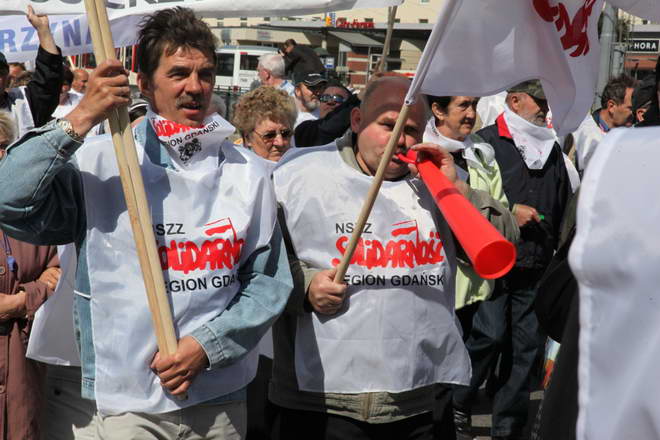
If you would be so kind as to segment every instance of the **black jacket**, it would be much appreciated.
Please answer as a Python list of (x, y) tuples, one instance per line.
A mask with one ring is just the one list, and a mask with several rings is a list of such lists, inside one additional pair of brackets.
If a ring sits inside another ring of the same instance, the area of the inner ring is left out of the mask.
[[(59, 99), (63, 78), (63, 59), (61, 55), (55, 55), (50, 53), (39, 47), (35, 63), (35, 71), (31, 80), (27, 85), (25, 89), (25, 93), (32, 115), (35, 127), (40, 127), (48, 122), (59, 103)], [(2, 103), (3, 109), (11, 111), (8, 94), (3, 91), (4, 95)]]
[(344, 134), (350, 127), (350, 116), (353, 108), (359, 106), (361, 101), (357, 97), (357, 95), (351, 95), (348, 100), (330, 112), (322, 119), (305, 121), (298, 125), (295, 130), (295, 139), (296, 147), (308, 147), (325, 145), (344, 135)]
[(284, 55), (285, 67), (286, 74), (292, 73), (296, 76), (299, 75), (313, 73), (323, 73), (325, 68), (316, 52), (311, 48), (306, 46), (296, 45), (289, 53)]
[(539, 223), (531, 223), (520, 228), (521, 235), (517, 247), (518, 253), (516, 267), (523, 269), (545, 269), (549, 262), (557, 246), (560, 224), (567, 203), (572, 193), (569, 179), (561, 150), (556, 142), (543, 170), (529, 170), (514, 143), (504, 122), (504, 118), (500, 116), (495, 124), (480, 130), (477, 134), (494, 147), (496, 159), (503, 179), (503, 188), (511, 207), (515, 204), (522, 204), (534, 207), (545, 218)]

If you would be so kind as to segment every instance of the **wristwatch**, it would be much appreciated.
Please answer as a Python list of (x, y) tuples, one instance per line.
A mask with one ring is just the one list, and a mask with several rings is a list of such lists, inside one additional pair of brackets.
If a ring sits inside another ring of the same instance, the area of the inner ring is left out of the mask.
[(71, 138), (76, 142), (83, 143), (85, 136), (82, 136), (75, 131), (70, 121), (64, 118), (60, 118), (56, 120), (56, 124)]

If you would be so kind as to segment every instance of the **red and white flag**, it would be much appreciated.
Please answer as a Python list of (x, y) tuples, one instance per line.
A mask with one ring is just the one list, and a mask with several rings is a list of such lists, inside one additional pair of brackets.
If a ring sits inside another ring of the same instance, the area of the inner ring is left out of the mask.
[(554, 127), (561, 135), (575, 130), (587, 114), (593, 100), (599, 65), (598, 19), (604, 0), (471, 0), (467, 1), (449, 0), (442, 5), (439, 17), (421, 58), (416, 75), (408, 95), (410, 101), (418, 93), (446, 96), (458, 95), (479, 96), (492, 95), (528, 79), (540, 79), (552, 110)]

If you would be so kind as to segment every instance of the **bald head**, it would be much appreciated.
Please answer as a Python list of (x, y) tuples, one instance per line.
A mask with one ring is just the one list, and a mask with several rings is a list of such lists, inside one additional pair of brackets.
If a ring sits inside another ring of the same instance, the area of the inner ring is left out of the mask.
[(73, 72), (74, 78), (72, 84), (72, 89), (79, 93), (84, 94), (86, 89), (89, 78), (89, 74), (85, 70), (81, 69), (77, 69)]
[[(365, 90), (360, 107), (363, 116), (370, 114), (378, 115), (386, 111), (394, 110), (398, 113), (405, 101), (406, 96), (411, 83), (409, 79), (402, 76), (383, 76), (375, 80), (370, 81)], [(415, 103), (412, 107), (410, 117), (413, 113), (422, 118), (420, 123), (425, 123), (431, 114), (428, 103), (424, 97), (420, 95)]]
[[(352, 110), (351, 117), (351, 130), (357, 134), (357, 147), (356, 158), (360, 166), (365, 173), (374, 175), (398, 118), (411, 82), (403, 77), (383, 77), (370, 83), (365, 92), (361, 106)], [(407, 118), (404, 122), (401, 133), (396, 140), (396, 152), (402, 153), (414, 145), (421, 142), (424, 129), (429, 113), (425, 99), (421, 98), (411, 106)], [(385, 171), (385, 178), (389, 180), (399, 178), (409, 172), (406, 163), (391, 159)]]

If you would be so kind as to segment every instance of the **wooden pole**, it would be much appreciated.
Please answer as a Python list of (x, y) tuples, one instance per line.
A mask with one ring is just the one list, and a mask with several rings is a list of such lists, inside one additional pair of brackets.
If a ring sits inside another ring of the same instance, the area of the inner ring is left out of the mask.
[(385, 171), (392, 157), (408, 115), (411, 106), (405, 103), (402, 107), (387, 145), (382, 156), (371, 186), (368, 191), (367, 196), (357, 220), (355, 228), (340, 264), (337, 267), (337, 271), (333, 281), (337, 283), (342, 283), (352, 257), (354, 253), (376, 199), (384, 178)]
[(398, 6), (388, 7), (388, 23), (382, 56), (376, 69), (376, 72), (384, 72), (387, 68), (387, 57), (389, 56), (393, 31), (394, 24), (396, 17)]
[[(162, 355), (166, 356), (176, 353), (177, 341), (171, 311), (159, 258), (143, 181), (126, 106), (124, 106), (112, 112), (108, 118), (118, 163), (119, 171), (135, 242), (159, 349)], [(84, 0), (97, 63), (116, 58), (106, 7), (103, 0)]]

